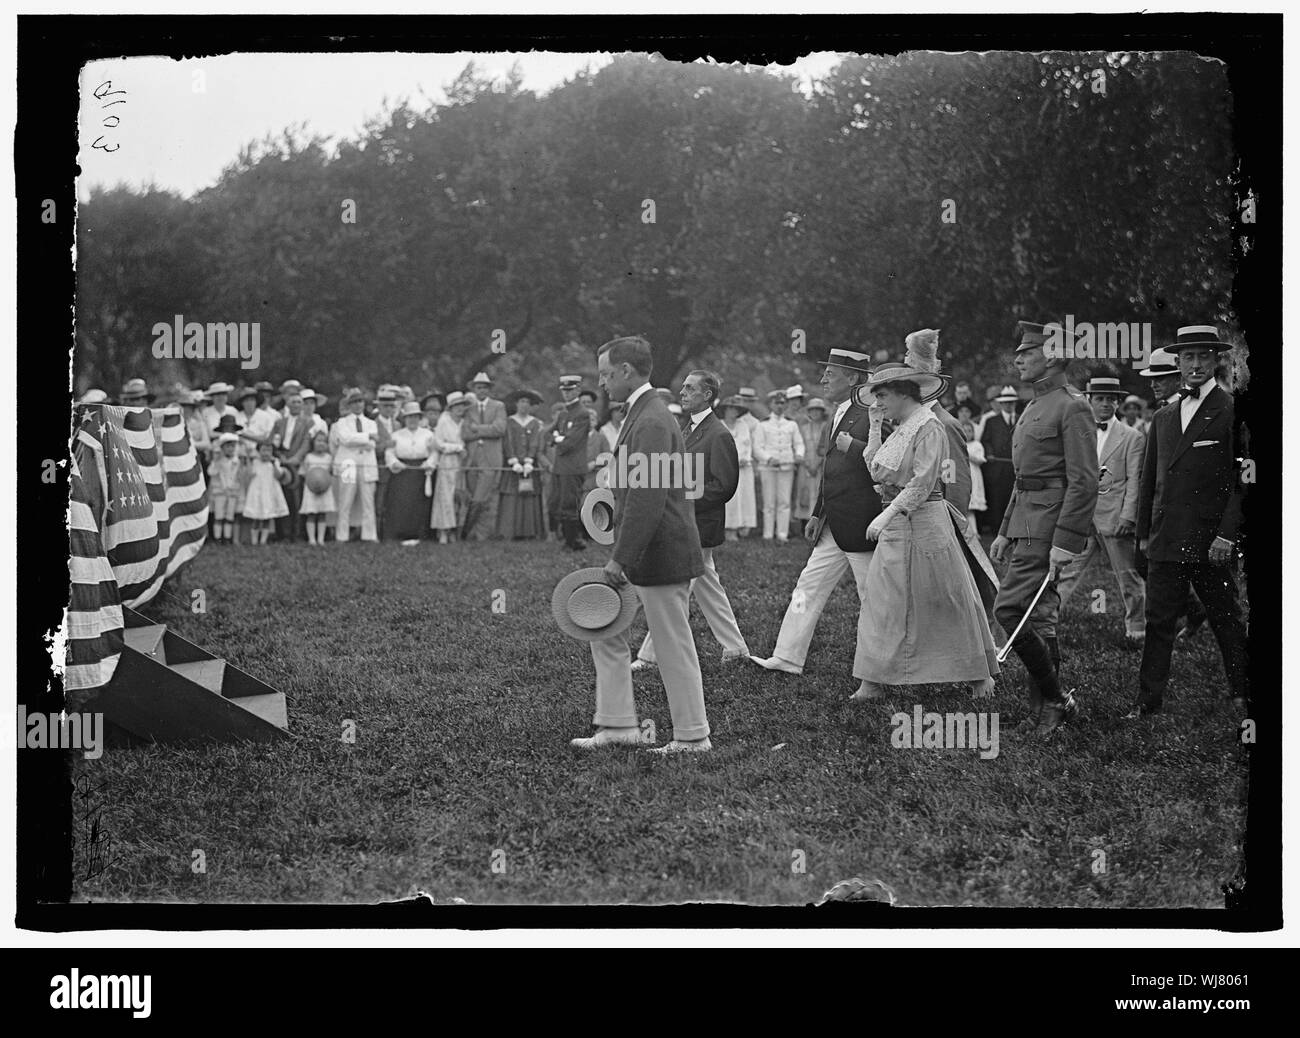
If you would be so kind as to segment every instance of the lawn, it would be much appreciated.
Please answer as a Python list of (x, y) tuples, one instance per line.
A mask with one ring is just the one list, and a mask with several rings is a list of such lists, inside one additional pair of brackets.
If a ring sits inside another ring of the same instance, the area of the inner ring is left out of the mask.
[[(158, 746), (114, 751), (77, 765), (101, 792), (112, 866), (77, 891), (91, 900), (372, 903), (425, 892), (439, 903), (666, 903), (694, 900), (803, 905), (852, 876), (884, 883), (904, 906), (1222, 907), (1221, 885), (1236, 873), (1245, 823), (1246, 764), (1226, 702), (1221, 664), (1209, 630), (1175, 652), (1168, 713), (1134, 724), (1119, 719), (1132, 697), (1140, 654), (1125, 648), (1117, 587), (1104, 567), (1083, 580), (1061, 625), (1063, 673), (1090, 719), (1046, 742), (1013, 731), (1025, 712), (1023, 669), (1011, 660), (992, 699), (975, 701), (957, 688), (896, 689), (886, 705), (849, 706), (857, 601), (847, 580), (830, 600), (802, 678), (720, 663), (720, 650), (694, 611), (715, 753), (659, 759), (631, 747), (578, 756), (567, 740), (590, 731), (595, 676), (588, 647), (560, 635), (549, 614), (553, 584), (579, 563), (553, 543), (533, 543), (205, 547), (184, 578), (207, 593), (207, 614), (193, 615), (186, 600), (164, 595), (143, 611), (288, 694), (292, 740), (275, 745)], [(808, 547), (745, 541), (718, 549), (719, 568), (752, 651), (768, 654)], [(1000, 715), (1000, 754), (984, 760), (976, 750), (895, 749), (889, 717), (920, 702), (936, 712), (987, 709)], [(664, 736), (672, 731), (662, 686), (655, 672), (636, 676), (638, 708)], [(1106, 588), (1111, 614), (1091, 614), (1087, 591)], [(606, 555), (593, 547), (582, 561), (598, 566)], [(493, 612), (494, 592), (504, 592), (504, 612)]]

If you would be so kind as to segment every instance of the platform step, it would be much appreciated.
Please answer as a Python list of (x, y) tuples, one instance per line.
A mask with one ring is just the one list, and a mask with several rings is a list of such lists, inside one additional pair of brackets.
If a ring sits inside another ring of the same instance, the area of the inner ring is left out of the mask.
[(287, 729), (288, 721), (285, 695), (278, 693), (273, 693), (232, 698), (227, 701), (250, 712), (281, 729)]
[(169, 669), (190, 681), (218, 694), (222, 691), (226, 661), (222, 659), (211, 659), (170, 665)]
[(167, 628), (162, 624), (154, 624), (145, 626), (124, 628), (123, 635), (125, 644), (128, 648), (159, 661), (165, 663), (164, 638)]

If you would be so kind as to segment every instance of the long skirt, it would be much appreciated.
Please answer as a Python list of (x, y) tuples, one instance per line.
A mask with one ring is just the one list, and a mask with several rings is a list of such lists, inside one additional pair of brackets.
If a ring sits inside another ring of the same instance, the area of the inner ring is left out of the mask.
[(460, 525), (457, 507), (456, 490), (463, 485), (463, 477), (460, 471), (460, 459), (455, 455), (444, 455), (440, 458), (430, 519), (430, 527), (437, 530), (457, 530)]
[(532, 479), (534, 491), (519, 494), (517, 488), (519, 477), (511, 472), (507, 472), (503, 481), (505, 488), (500, 496), (497, 524), (497, 532), (504, 540), (544, 538), (545, 534), (542, 515), (542, 501), (540, 473), (534, 473)]
[(744, 529), (757, 527), (757, 519), (754, 470), (752, 466), (739, 468), (739, 478), (736, 492), (726, 504), (724, 522), (726, 529)]
[(385, 501), (385, 518), (384, 529), (385, 539), (408, 540), (420, 538), (426, 528), (430, 511), (430, 500), (424, 494), (427, 473), (418, 465), (391, 474), (388, 480)]
[(930, 499), (906, 517), (897, 516), (884, 531), (870, 557), (860, 615), (854, 670), (855, 678), (882, 684), (904, 685), (955, 682), (978, 682), (998, 674), (997, 651), (976, 586), (959, 542), (946, 501)]

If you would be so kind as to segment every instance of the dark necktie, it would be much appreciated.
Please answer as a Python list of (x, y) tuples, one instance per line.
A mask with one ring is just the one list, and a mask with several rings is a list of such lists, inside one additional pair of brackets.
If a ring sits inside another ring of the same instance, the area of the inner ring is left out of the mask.
[(1108, 428), (1108, 422), (1099, 422), (1096, 423), (1098, 430), (1105, 432)]
[(1203, 386), (1186, 386), (1184, 389), (1185, 397), (1192, 399), (1199, 399)]
[(358, 432), (362, 431), (362, 422), (360, 416), (356, 416), (355, 421), (356, 429)]

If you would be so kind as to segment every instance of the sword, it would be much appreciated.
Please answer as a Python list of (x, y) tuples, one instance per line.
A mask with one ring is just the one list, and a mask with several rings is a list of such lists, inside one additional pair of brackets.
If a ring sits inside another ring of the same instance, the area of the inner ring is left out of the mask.
[(1053, 578), (1053, 569), (1049, 563), (1048, 572), (1023, 617), (996, 657), (998, 664), (1004, 663), (1011, 650), (1013, 643), (1032, 613), (1042, 595)]

